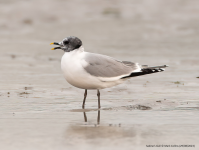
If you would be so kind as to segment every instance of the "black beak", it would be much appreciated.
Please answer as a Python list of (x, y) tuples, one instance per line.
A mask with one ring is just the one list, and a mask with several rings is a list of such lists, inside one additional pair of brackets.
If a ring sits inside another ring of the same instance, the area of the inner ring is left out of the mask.
[[(51, 43), (50, 44), (50, 45), (54, 44), (55, 45), (61, 45), (59, 43), (55, 42)], [(52, 48), (51, 50), (60, 49), (62, 48), (60, 47), (54, 47), (56, 48)]]

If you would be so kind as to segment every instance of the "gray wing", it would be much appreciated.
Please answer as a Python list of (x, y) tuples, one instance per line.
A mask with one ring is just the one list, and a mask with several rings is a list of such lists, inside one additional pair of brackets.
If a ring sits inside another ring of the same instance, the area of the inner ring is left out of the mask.
[(135, 70), (140, 68), (139, 67), (136, 63), (125, 61), (120, 61), (116, 60), (113, 58), (103, 55), (91, 53), (86, 53), (85, 57), (85, 61), (89, 64), (83, 68), (90, 74), (94, 76), (101, 77), (113, 77), (130, 74)]

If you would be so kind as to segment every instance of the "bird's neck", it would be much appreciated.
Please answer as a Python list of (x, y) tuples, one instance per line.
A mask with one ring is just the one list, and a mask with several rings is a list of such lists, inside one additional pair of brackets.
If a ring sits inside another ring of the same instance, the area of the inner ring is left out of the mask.
[(69, 52), (65, 52), (66, 55), (72, 55), (70, 56), (74, 55), (84, 52), (84, 47), (82, 46), (78, 47), (80, 48), (74, 49), (74, 50)]
[(81, 46), (77, 49), (75, 49), (75, 51), (82, 52), (84, 52), (84, 48), (85, 47)]

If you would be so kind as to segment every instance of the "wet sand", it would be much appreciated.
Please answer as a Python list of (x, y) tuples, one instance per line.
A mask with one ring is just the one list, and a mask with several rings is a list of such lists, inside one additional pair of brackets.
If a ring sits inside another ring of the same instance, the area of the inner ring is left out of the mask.
[[(199, 5), (197, 1), (154, 1), (150, 3), (146, 1), (139, 2), (119, 1), (113, 6), (111, 2), (96, 2), (88, 1), (84, 2), (72, 1), (65, 2), (61, 1), (48, 1), (48, 7), (43, 5), (47, 1), (43, 1), (38, 7), (38, 1), (31, 1), (27, 2), (1, 1), (0, 12), (1, 17), (0, 22), (0, 54), (0, 100), (1, 104), (0, 111), (0, 148), (6, 150), (25, 150), (34, 149), (41, 150), (46, 149), (50, 150), (75, 149), (117, 149), (150, 149), (145, 145), (195, 145), (195, 150), (199, 145), (199, 119), (198, 115), (199, 105), (199, 65), (199, 42), (199, 30), (198, 9)], [(85, 110), (81, 109), (84, 91), (68, 84), (63, 77), (60, 67), (60, 60), (64, 51), (51, 51), (50, 42), (58, 41), (69, 35), (73, 35), (81, 38), (86, 51), (108, 55), (121, 60), (127, 60), (150, 66), (163, 65), (169, 65), (165, 72), (133, 78), (122, 84), (112, 88), (101, 90), (101, 110), (97, 110), (97, 91), (89, 90)], [(72, 9), (80, 3), (79, 10), (71, 13)], [(59, 8), (58, 10), (52, 12), (53, 8)], [(163, 149), (178, 149), (164, 147)], [(156, 146), (152, 149), (161, 149)], [(68, 19), (63, 19), (63, 15)]]

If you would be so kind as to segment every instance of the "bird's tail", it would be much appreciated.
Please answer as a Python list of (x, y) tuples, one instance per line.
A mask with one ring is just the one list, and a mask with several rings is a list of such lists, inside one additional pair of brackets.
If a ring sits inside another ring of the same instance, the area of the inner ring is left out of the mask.
[(132, 77), (136, 77), (137, 76), (149, 74), (154, 73), (161, 72), (165, 70), (164, 68), (168, 67), (168, 65), (164, 65), (160, 66), (148, 67), (147, 65), (143, 65), (140, 67), (142, 67), (141, 71), (137, 72), (133, 72), (128, 76), (122, 77), (122, 79)]

